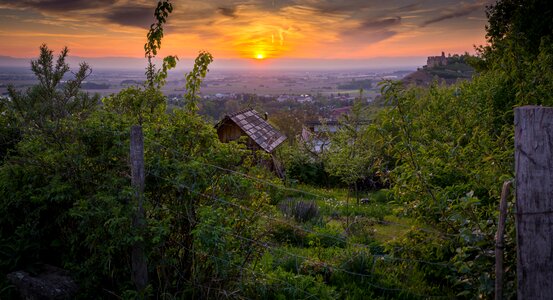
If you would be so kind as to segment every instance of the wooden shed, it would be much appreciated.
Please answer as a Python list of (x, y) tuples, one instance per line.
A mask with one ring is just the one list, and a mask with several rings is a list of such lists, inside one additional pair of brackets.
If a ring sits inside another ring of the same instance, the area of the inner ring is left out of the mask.
[(272, 154), (275, 149), (286, 140), (285, 136), (279, 132), (271, 125), (267, 122), (266, 118), (262, 117), (258, 112), (251, 108), (250, 108), (226, 116), (216, 125), (217, 133), (221, 142), (227, 142), (236, 140), (243, 136), (247, 136), (248, 138), (247, 145), (249, 149), (256, 150), (262, 150), (270, 154)]

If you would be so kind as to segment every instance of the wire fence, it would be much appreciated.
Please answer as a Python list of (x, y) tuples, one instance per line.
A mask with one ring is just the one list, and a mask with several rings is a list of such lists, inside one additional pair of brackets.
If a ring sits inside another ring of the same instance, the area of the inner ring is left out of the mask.
[(242, 272), (246, 271), (256, 276), (268, 278), (268, 279), (280, 282), (287, 286), (287, 287), (306, 295), (308, 299), (312, 298), (317, 299), (317, 296), (309, 292), (304, 289), (298, 287), (291, 284), (287, 281), (281, 279), (264, 272), (263, 273), (244, 266), (243, 265), (239, 265), (227, 259), (222, 258), (218, 256), (212, 255), (203, 251), (195, 250), (182, 245), (184, 249), (192, 253), (202, 256), (206, 256), (210, 258), (230, 265), (238, 269)]
[[(207, 162), (199, 160), (192, 156), (164, 145), (144, 135), (144, 140), (154, 145), (162, 148), (166, 151), (171, 153), (178, 162), (179, 159), (185, 159), (194, 160), (195, 163), (211, 168), (230, 173), (255, 182), (278, 189), (285, 192), (296, 193), (325, 201), (325, 200), (340, 202), (331, 195), (324, 195), (298, 188), (288, 187), (260, 178), (235, 170), (224, 167)], [(454, 241), (460, 239), (459, 234), (454, 234), (415, 225), (409, 225), (388, 220), (374, 219), (372, 221), (385, 226), (396, 226), (414, 232), (420, 232), (431, 235), (428, 239), (433, 239), (436, 235), (441, 239)], [(121, 138), (122, 131), (102, 130), (110, 133), (114, 133)], [(395, 236), (386, 235), (381, 233), (376, 233), (389, 238), (394, 238)], [(151, 175), (155, 175), (150, 172), (148, 173)]]
[[(155, 177), (185, 188), (190, 192), (199, 196), (205, 197), (221, 203), (254, 213), (262, 218), (273, 221), (284, 223), (298, 230), (313, 234), (319, 237), (329, 238), (341, 243), (348, 243), (347, 239), (321, 233), (310, 230), (303, 227), (291, 224), (285, 220), (269, 216), (251, 208), (210, 195), (195, 190), (181, 182), (159, 176), (154, 174), (149, 174)], [(351, 271), (330, 263), (324, 261), (324, 265), (331, 270), (344, 273), (349, 275), (362, 277), (366, 279), (364, 283), (378, 290), (389, 292), (404, 292), (420, 298), (444, 298), (444, 296), (436, 295), (421, 295), (409, 290), (401, 288), (392, 288), (383, 286), (368, 280), (374, 278), (373, 274), (365, 274)], [(281, 253), (313, 263), (320, 262), (309, 257), (300, 255), (286, 250), (279, 245), (265, 241), (264, 242), (240, 235), (221, 230), (221, 228), (208, 225), (204, 225), (212, 229), (229, 235), (235, 238), (255, 244), (269, 251)], [(436, 266), (454, 271), (456, 270), (449, 264), (413, 259), (409, 259), (394, 257), (387, 255), (372, 255), (372, 263), (373, 267), (378, 261), (397, 261), (411, 263), (418, 263)], [(212, 255), (207, 255), (211, 258), (228, 263), (234, 266), (247, 271), (252, 272), (252, 270), (244, 266), (233, 264), (229, 261)], [(355, 243), (349, 243), (366, 251), (370, 251), (370, 246), (365, 244)]]
[[(329, 195), (324, 195), (314, 192), (292, 187), (288, 187), (260, 178), (235, 170), (224, 167), (207, 162), (199, 160), (192, 156), (164, 145), (157, 141), (150, 138), (145, 135), (144, 140), (172, 154), (177, 161), (180, 159), (185, 159), (194, 160), (195, 163), (211, 168), (236, 175), (249, 180), (287, 192), (301, 194), (316, 199), (327, 201), (329, 200), (338, 202), (340, 201)], [(431, 235), (427, 239), (434, 239), (436, 236), (443, 240), (450, 240), (454, 241), (460, 239), (459, 234), (454, 234), (428, 228), (419, 226), (404, 224), (388, 220), (374, 219), (372, 221), (385, 226), (394, 226), (406, 229), (412, 232), (420, 232)], [(128, 134), (127, 130), (117, 131), (103, 128), (99, 130), (104, 133), (109, 133), (121, 138)], [(375, 233), (388, 238), (394, 238), (396, 237), (380, 233)], [(321, 234), (312, 231), (308, 231), (309, 233), (316, 234)], [(324, 236), (328, 238), (337, 238), (330, 236)], [(151, 175), (157, 175), (150, 172), (148, 173)], [(120, 139), (118, 143), (123, 143)], [(305, 231), (307, 229), (300, 227)], [(177, 143), (176, 139), (174, 142)]]
[[(243, 210), (248, 211), (265, 219), (286, 225), (297, 230), (314, 235), (320, 238), (325, 238), (333, 240), (337, 242), (337, 244), (349, 244), (356, 247), (363, 248), (368, 250), (372, 248), (370, 245), (359, 243), (351, 243), (345, 238), (314, 231), (307, 228), (290, 223), (288, 220), (271, 216), (266, 214), (261, 210), (256, 210), (249, 207), (214, 196), (196, 190), (182, 182), (177, 181), (167, 178), (162, 177), (156, 174), (148, 173), (150, 175), (174, 184), (177, 186), (183, 187), (192, 193), (236, 208)], [(450, 264), (411, 259), (391, 257), (387, 257), (386, 259), (402, 261), (415, 262), (439, 266), (451, 268)]]
[[(348, 244), (361, 249), (370, 250), (372, 245), (360, 243), (354, 243), (346, 238), (314, 231), (303, 226), (296, 225), (285, 219), (269, 215), (260, 210), (256, 210), (249, 207), (208, 194), (198, 190), (182, 181), (161, 176), (151, 172), (147, 174), (186, 189), (191, 193), (242, 210), (248, 211), (269, 221), (283, 223), (297, 230), (322, 238), (332, 239), (341, 244)], [(175, 160), (188, 159), (203, 166), (211, 168), (238, 176), (245, 179), (249, 180), (287, 192), (296, 193), (317, 199), (327, 200), (332, 197), (297, 188), (288, 187), (238, 171), (200, 160), (181, 151), (171, 148), (145, 136), (145, 141), (159, 147), (172, 154)], [(367, 279), (366, 283), (376, 289), (389, 292), (404, 292), (417, 297), (428, 298), (443, 298), (443, 296), (435, 295), (419, 295), (411, 291), (401, 288), (392, 288), (380, 285), (369, 279), (374, 279), (374, 275), (354, 272), (337, 265), (325, 262), (325, 265), (335, 271)], [(431, 235), (428, 239), (434, 239), (436, 235), (443, 239), (458, 240), (459, 236), (455, 234), (447, 233), (427, 228), (399, 223), (386, 220), (375, 220), (378, 224), (389, 226), (397, 226), (411, 231), (420, 232)], [(235, 238), (252, 243), (269, 251), (280, 253), (311, 262), (316, 262), (314, 259), (291, 252), (278, 245), (256, 240), (240, 235), (226, 232)], [(447, 269), (451, 271), (456, 270), (451, 263), (447, 263), (397, 257), (384, 254), (380, 255), (373, 255), (373, 265), (378, 261), (396, 261), (429, 265)], [(220, 260), (244, 271), (259, 276), (271, 276), (264, 273), (260, 273), (250, 268), (238, 265), (219, 257), (201, 252), (214, 260)], [(225, 296), (231, 296), (231, 292), (209, 286), (203, 288), (211, 288)], [(279, 281), (291, 288), (297, 289), (297, 287), (277, 278), (269, 279)], [(309, 298), (317, 298), (311, 293), (304, 290), (299, 291)], [(121, 131), (109, 131), (121, 136)], [(200, 288), (202, 284), (192, 283)], [(248, 299), (241, 294), (240, 299)], [(395, 236), (385, 235), (391, 239)], [(195, 253), (193, 248), (188, 250)]]
[[(205, 166), (210, 167), (237, 175), (250, 180), (285, 191), (297, 193), (309, 196), (319, 199), (326, 200), (333, 197), (319, 194), (312, 192), (290, 187), (286, 187), (264, 179), (252, 176), (248, 174), (238, 171), (223, 167), (209, 163), (196, 160), (195, 162)], [(376, 220), (379, 224), (386, 225), (391, 225), (405, 228), (410, 230), (419, 231), (431, 234), (436, 234), (442, 237), (449, 237), (452, 239), (459, 239), (458, 235), (422, 227), (418, 227), (385, 220)], [(192, 156), (178, 152), (175, 149), (169, 148), (158, 142), (145, 137), (145, 139), (154, 144), (162, 147), (167, 151), (178, 157), (190, 159), (195, 159)]]

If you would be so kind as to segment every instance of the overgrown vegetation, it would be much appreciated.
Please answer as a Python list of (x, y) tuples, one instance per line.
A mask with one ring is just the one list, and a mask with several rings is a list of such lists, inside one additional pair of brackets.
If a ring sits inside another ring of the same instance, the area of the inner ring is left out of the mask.
[[(479, 73), (471, 80), (446, 87), (436, 83), (428, 88), (406, 87), (395, 81), (381, 84), (386, 106), (377, 113), (357, 102), (348, 118), (343, 118), (327, 153), (313, 153), (299, 143), (280, 150), (287, 175), (283, 180), (255, 162), (255, 157), (239, 143), (220, 143), (212, 125), (198, 115), (198, 90), (212, 60), (210, 53), (201, 52), (192, 71), (187, 76), (187, 106), (167, 111), (165, 98), (160, 91), (168, 70), (176, 65), (177, 57), (167, 57), (159, 70), (152, 63), (163, 38), (163, 27), (173, 8), (168, 0), (159, 2), (145, 48), (147, 82), (101, 100), (81, 93), (79, 88), (91, 70), (83, 63), (73, 79), (61, 86), (61, 79), (68, 71), (65, 48), (54, 62), (53, 52), (43, 45), (32, 67), (40, 83), (27, 91), (10, 90), (10, 98), (0, 99), (0, 274), (22, 269), (32, 272), (45, 263), (67, 269), (80, 285), (78, 299), (119, 298), (201, 299), (211, 298), (296, 299), (362, 299), (491, 298), (493, 294), (493, 250), (501, 182), (513, 177), (513, 140), (512, 107), (527, 104), (553, 105), (553, 51), (551, 22), (541, 10), (549, 5), (544, 1), (503, 0), (489, 8), (488, 45), (472, 61)], [(145, 195), (146, 226), (140, 231), (131, 225), (135, 209), (129, 164), (129, 133), (131, 125), (141, 123), (144, 132), (146, 176)], [(138, 240), (143, 243), (148, 265), (148, 287), (141, 292), (131, 281), (131, 248)], [(514, 226), (508, 226), (505, 250), (507, 269), (515, 270)], [(16, 292), (3, 275), (0, 279), (0, 298), (15, 298)], [(515, 272), (506, 273), (505, 296), (515, 296)]]

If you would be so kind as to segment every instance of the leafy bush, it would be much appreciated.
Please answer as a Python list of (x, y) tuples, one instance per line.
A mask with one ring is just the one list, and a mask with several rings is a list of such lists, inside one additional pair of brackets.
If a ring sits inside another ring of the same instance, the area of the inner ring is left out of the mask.
[(373, 254), (366, 248), (348, 248), (346, 252), (341, 257), (340, 270), (336, 270), (333, 274), (330, 283), (341, 288), (337, 291), (343, 295), (349, 295), (354, 294), (353, 298), (360, 299), (356, 291), (357, 289), (361, 288), (374, 295), (373, 298), (380, 299), (419, 299), (430, 298), (434, 296), (447, 296), (435, 282), (427, 280), (424, 276), (426, 270), (411, 262), (389, 259), (390, 257), (381, 254), (377, 255)]
[(340, 268), (346, 271), (355, 273), (359, 274), (368, 275), (372, 273), (375, 262), (375, 257), (366, 249), (348, 249), (348, 252), (344, 255), (343, 260), (340, 264)]
[(298, 226), (292, 222), (288, 220), (282, 220), (280, 221), (270, 221), (268, 228), (273, 240), (279, 243), (288, 244), (298, 246), (308, 246), (307, 232), (303, 230)]
[(308, 233), (307, 237), (311, 246), (327, 248), (330, 247), (344, 247), (346, 244), (346, 238), (343, 233), (343, 229), (338, 228), (329, 226), (325, 225), (321, 227), (317, 226), (314, 226), (312, 232)]
[(272, 259), (272, 263), (269, 267), (272, 269), (276, 269), (280, 268), (288, 272), (299, 274), (301, 271), (301, 267), (306, 260), (306, 255), (305, 251), (299, 251), (290, 247), (282, 247), (273, 252), (274, 254)]
[(299, 144), (287, 145), (279, 149), (277, 155), (284, 165), (287, 181), (297, 181), (301, 183), (321, 186), (323, 185), (327, 185), (332, 182), (329, 177), (329, 176), (324, 167), (322, 160), (306, 150), (303, 145)]
[(370, 195), (370, 199), (372, 202), (381, 203), (386, 203), (390, 200), (390, 196), (388, 191), (386, 190), (379, 190)]
[(355, 217), (349, 225), (347, 229), (348, 237), (350, 242), (355, 243), (371, 245), (375, 244), (374, 241), (374, 230), (373, 226), (378, 223), (374, 219), (363, 217)]
[(245, 282), (243, 289), (245, 296), (250, 298), (263, 299), (335, 299), (337, 295), (333, 287), (326, 285), (323, 280), (322, 276), (316, 276), (302, 275), (288, 272), (279, 268), (275, 270), (266, 272), (265, 271), (264, 276), (256, 276)]

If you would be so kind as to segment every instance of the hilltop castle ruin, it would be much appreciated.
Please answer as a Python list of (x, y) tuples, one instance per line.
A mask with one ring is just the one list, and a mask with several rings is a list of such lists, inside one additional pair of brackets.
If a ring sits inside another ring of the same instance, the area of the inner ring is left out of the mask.
[(427, 63), (426, 67), (429, 68), (431, 68), (439, 66), (444, 66), (448, 64), (448, 62), (444, 52), (442, 52), (441, 56), (431, 56), (427, 58)]

